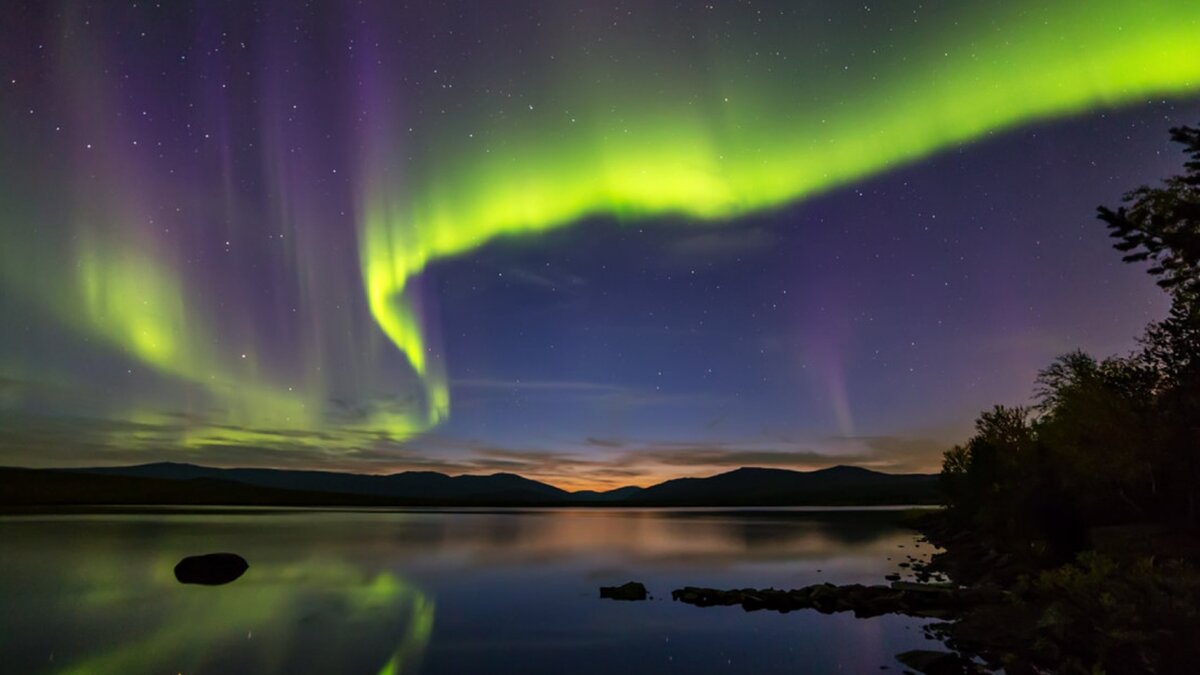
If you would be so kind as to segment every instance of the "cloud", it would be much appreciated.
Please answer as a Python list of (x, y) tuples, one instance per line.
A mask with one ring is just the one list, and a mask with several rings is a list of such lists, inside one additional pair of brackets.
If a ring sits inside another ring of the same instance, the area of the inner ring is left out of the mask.
[(622, 387), (613, 384), (578, 381), (533, 380), (481, 378), (474, 379), (469, 378), (451, 380), (450, 384), (453, 388), (487, 390), (509, 390), (563, 392), (618, 392), (627, 391)]
[(631, 484), (646, 485), (681, 476), (707, 476), (746, 466), (811, 470), (842, 464), (854, 464), (891, 472), (923, 472), (936, 470), (946, 443), (922, 437), (882, 436), (834, 437), (809, 441), (790, 440), (733, 442), (729, 441), (663, 441), (641, 442), (619, 439), (587, 438), (573, 451), (505, 448), (468, 441), (441, 440), (431, 451), (461, 455), (460, 459), (446, 460), (450, 472), (475, 472), (488, 469), (507, 470), (569, 488), (606, 489)]
[(755, 227), (744, 227), (739, 229), (711, 230), (675, 239), (668, 244), (668, 253), (679, 262), (716, 262), (749, 256), (768, 249), (777, 241), (777, 236), (765, 228)]
[(748, 466), (788, 468), (806, 468), (828, 465), (832, 462), (840, 462), (843, 458), (811, 450), (739, 449), (720, 446), (702, 446), (689, 444), (680, 447), (658, 448), (630, 451), (624, 457), (627, 461), (656, 464), (673, 467), (710, 467), (733, 468)]
[(719, 403), (720, 399), (708, 393), (676, 393), (646, 390), (615, 385), (608, 383), (583, 381), (533, 380), (493, 378), (467, 378), (451, 380), (450, 385), (455, 392), (479, 397), (505, 395), (519, 393), (528, 396), (551, 397), (559, 398), (568, 397), (598, 405), (626, 408), (647, 408), (661, 406), (676, 406)]
[(849, 440), (859, 441), (868, 448), (870, 457), (862, 463), (869, 467), (882, 466), (891, 472), (934, 472), (939, 471), (943, 452), (952, 446), (954, 442), (922, 437), (909, 437), (885, 435), (853, 437)]
[(586, 280), (582, 277), (575, 274), (542, 269), (536, 272), (524, 267), (511, 267), (502, 273), (506, 280), (557, 292), (569, 290), (586, 285)]
[[(815, 439), (752, 439), (744, 441), (640, 441), (632, 439), (590, 437), (555, 449), (501, 446), (474, 440), (431, 436), (407, 442), (394, 441), (370, 432), (334, 427), (312, 432), (207, 424), (188, 414), (162, 415), (150, 422), (8, 414), (0, 417), (0, 464), (33, 464), (37, 466), (117, 465), (169, 460), (220, 466), (246, 466), (311, 469), (373, 473), (425, 470), (452, 474), (515, 473), (570, 489), (609, 489), (631, 484), (647, 485), (682, 476), (707, 476), (746, 466), (809, 470), (841, 464), (854, 464), (891, 472), (924, 472), (937, 470), (942, 451), (951, 444), (923, 437), (894, 435), (840, 436)], [(551, 390), (563, 383), (539, 383)]]

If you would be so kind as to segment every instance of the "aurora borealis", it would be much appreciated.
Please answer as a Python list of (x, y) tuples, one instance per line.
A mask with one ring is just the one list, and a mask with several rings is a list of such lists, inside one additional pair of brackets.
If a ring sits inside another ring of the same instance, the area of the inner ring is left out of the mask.
[(567, 486), (644, 481), (650, 476), (742, 463), (812, 466), (842, 458), (889, 467), (925, 467), (982, 402), (1024, 395), (1035, 367), (1066, 348), (1121, 351), (1162, 301), (1138, 271), (1121, 269), (1090, 209), (1168, 171), (1164, 128), (1200, 117), (1200, 6), (1188, 1), (1060, 3), (650, 3), (536, 2), (403, 5), (382, 0), (356, 3), (12, 3), (4, 9), (0, 126), (0, 458), (5, 464), (54, 465), (183, 459), (204, 463), (388, 469), (515, 470)]

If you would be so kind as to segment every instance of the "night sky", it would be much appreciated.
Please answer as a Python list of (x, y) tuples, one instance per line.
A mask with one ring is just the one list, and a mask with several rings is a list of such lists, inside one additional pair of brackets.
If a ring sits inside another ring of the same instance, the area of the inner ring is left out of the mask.
[(1074, 347), (1105, 355), (1128, 351), (1145, 322), (1164, 316), (1167, 300), (1142, 270), (1121, 264), (1093, 210), (1181, 166), (1166, 129), (1200, 121), (1200, 5), (1191, 0), (1151, 2), (641, 2), (239, 2), (5, 2), (0, 17), (0, 465), (75, 466), (174, 460), (213, 465), (304, 467), (374, 472), (424, 468), (452, 473), (510, 471), (568, 487), (611, 487), (751, 465), (806, 469), (851, 462), (889, 471), (933, 470), (982, 408), (1027, 402), (1037, 370)]

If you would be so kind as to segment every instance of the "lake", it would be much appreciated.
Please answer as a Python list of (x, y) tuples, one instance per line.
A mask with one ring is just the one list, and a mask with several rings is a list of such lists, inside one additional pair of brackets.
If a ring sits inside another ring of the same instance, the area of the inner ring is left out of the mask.
[[(923, 620), (897, 616), (857, 619), (850, 614), (745, 612), (739, 607), (699, 608), (670, 600), (670, 590), (684, 586), (793, 588), (821, 582), (878, 584), (910, 554), (927, 559), (932, 547), (898, 524), (896, 510), (431, 510), (407, 511), (226, 509), (127, 510), (82, 514), (0, 515), (0, 671), (25, 674), (123, 674), (335, 673), (385, 675), (404, 673), (855, 673), (902, 669), (893, 655), (910, 649), (938, 648), (922, 636)], [(216, 551), (232, 551), (248, 559), (251, 568), (235, 582), (217, 588), (179, 584), (172, 568), (183, 556)], [(600, 600), (598, 586), (642, 581), (654, 597), (644, 602)]]

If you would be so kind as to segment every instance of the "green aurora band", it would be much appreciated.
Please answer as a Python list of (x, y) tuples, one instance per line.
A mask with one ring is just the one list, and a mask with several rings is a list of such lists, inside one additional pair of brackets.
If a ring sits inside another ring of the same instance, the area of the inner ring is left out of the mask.
[[(989, 9), (971, 5), (952, 18), (917, 31), (900, 53), (843, 54), (854, 69), (834, 74), (807, 62), (764, 65), (772, 44), (788, 45), (801, 38), (757, 25), (755, 37), (763, 46), (747, 59), (748, 40), (732, 39), (708, 56), (722, 77), (698, 84), (684, 66), (677, 72), (646, 71), (662, 45), (618, 43), (580, 63), (560, 65), (575, 83), (553, 91), (547, 115), (530, 106), (528, 113), (456, 122), (429, 143), (447, 157), (446, 165), (403, 188), (380, 182), (364, 196), (361, 249), (365, 290), (374, 320), (406, 356), (425, 386), (431, 425), (449, 414), (449, 389), (441, 371), (430, 367), (422, 324), (405, 292), (411, 280), (434, 261), (470, 252), (497, 237), (535, 234), (597, 216), (632, 218), (671, 216), (722, 223), (751, 212), (777, 207), (1015, 125), (1144, 100), (1147, 96), (1180, 95), (1200, 88), (1200, 4), (1193, 2), (1132, 3), (1108, 1), (1051, 3), (1037, 9), (1025, 3), (992, 3)], [(495, 139), (493, 143), (463, 143), (464, 128), (474, 129), (469, 138)]]
[[(581, 1), (545, 3), (537, 23), (539, 40), (474, 52), (435, 74), (405, 70), (402, 56), (320, 55), (309, 60), (329, 65), (354, 123), (315, 130), (348, 147), (359, 278), (342, 283), (326, 269), (321, 197), (284, 169), (286, 114), (261, 105), (254, 142), (263, 149), (268, 207), (250, 213), (234, 187), (196, 200), (213, 222), (261, 219), (289, 232), (285, 261), (240, 260), (295, 283), (313, 319), (300, 335), (285, 378), (266, 323), (185, 275), (187, 252), (161, 228), (161, 167), (137, 155), (88, 145), (73, 161), (62, 204), (28, 201), (39, 166), (18, 170), (17, 139), (0, 160), (8, 185), (0, 193), (0, 231), (0, 298), (16, 307), (35, 307), (89, 342), (105, 345), (158, 375), (141, 401), (107, 396), (100, 416), (123, 422), (111, 432), (127, 448), (296, 446), (345, 453), (402, 442), (435, 426), (450, 415), (450, 388), (434, 327), (416, 280), (431, 264), (476, 250), (501, 237), (531, 236), (591, 219), (681, 219), (701, 226), (736, 223), (737, 217), (779, 207), (1023, 124), (1200, 91), (1200, 4), (1192, 0), (962, 3), (923, 9), (916, 2), (857, 9), (851, 21), (830, 20), (849, 11), (839, 3), (779, 11), (741, 3), (687, 11), (635, 6), (619, 27)], [(94, 139), (132, 138), (137, 111), (122, 107), (113, 73), (77, 11), (65, 11), (55, 84), (71, 115), (79, 149)], [(397, 30), (389, 3), (368, 4), (345, 36), (331, 36), (378, 44)], [(76, 373), (0, 356), (0, 376), (71, 385)], [(392, 401), (338, 418), (328, 403), (345, 392), (388, 389)], [(261, 48), (267, 62), (301, 61), (281, 39)], [(64, 222), (62, 238), (26, 235), (28, 223)], [(268, 83), (281, 92), (302, 81), (313, 98), (327, 96), (298, 68), (292, 82)], [(377, 367), (394, 348), (405, 355), (400, 374)], [(0, 406), (19, 409), (22, 394), (0, 389)], [(223, 261), (213, 276), (239, 269)], [(48, 261), (65, 272), (45, 275)]]

